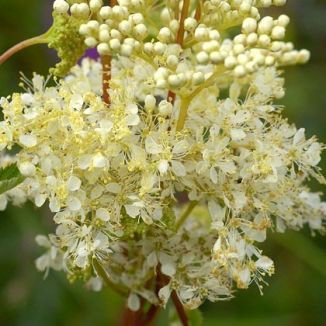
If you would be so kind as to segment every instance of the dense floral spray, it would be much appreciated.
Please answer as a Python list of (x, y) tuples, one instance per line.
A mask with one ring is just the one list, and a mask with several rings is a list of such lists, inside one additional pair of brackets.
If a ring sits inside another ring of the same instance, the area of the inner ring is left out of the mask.
[[(98, 291), (104, 283), (126, 296), (129, 309), (136, 312), (137, 325), (150, 325), (160, 307), (164, 307), (171, 296), (183, 325), (188, 325), (185, 309), (195, 309), (206, 300), (214, 301), (232, 298), (235, 288), (245, 289), (254, 281), (261, 291), (264, 276), (274, 273), (274, 264), (256, 245), (265, 241), (268, 229), (283, 233), (286, 228), (299, 229), (307, 224), (314, 231), (324, 231), (326, 204), (304, 184), (310, 176), (325, 184), (318, 165), (324, 146), (314, 137), (306, 139), (304, 129), (298, 129), (281, 116), (282, 107), (274, 102), (284, 97), (284, 83), (281, 70), (283, 66), (306, 63), (309, 58), (308, 50), (295, 51), (293, 43), (283, 41), (290, 18), (284, 14), (277, 18), (261, 17), (260, 8), (285, 5), (286, 0), (121, 0), (104, 3), (100, 0), (80, 1), (55, 0), (53, 7), (54, 24), (47, 33), (23, 43), (22, 47), (38, 43), (46, 43), (57, 50), (62, 61), (50, 70), (55, 76), (55, 86), (47, 86), (48, 81), (36, 74), (31, 81), (24, 80), (24, 92), (0, 99), (5, 119), (0, 124), (1, 166), (8, 166), (15, 163), (20, 172), (20, 185), (0, 195), (0, 208), (4, 210), (9, 200), (18, 205), (30, 199), (38, 207), (47, 204), (58, 227), (52, 235), (36, 237), (36, 242), (45, 248), (45, 254), (36, 260), (37, 269), (47, 272), (51, 268), (65, 271), (71, 280), (81, 278)], [(85, 50), (96, 46), (102, 62), (86, 59), (75, 65)], [(0, 57), (0, 63), (19, 49), (15, 47)], [(15, 146), (20, 149), (14, 157), (5, 154)]]

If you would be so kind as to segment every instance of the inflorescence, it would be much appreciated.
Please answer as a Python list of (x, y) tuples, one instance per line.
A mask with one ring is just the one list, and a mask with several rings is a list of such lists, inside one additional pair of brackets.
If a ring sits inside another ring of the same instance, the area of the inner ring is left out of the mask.
[[(86, 58), (53, 86), (47, 86), (44, 78), (35, 74), (31, 82), (26, 81), (25, 92), (1, 99), (4, 119), (0, 124), (0, 149), (4, 152), (18, 145), (20, 149), (15, 158), (0, 158), (3, 165), (14, 159), (26, 181), (0, 197), (0, 208), (4, 210), (9, 200), (18, 205), (29, 199), (39, 208), (46, 203), (53, 214), (58, 229), (48, 236), (38, 236), (36, 240), (47, 252), (37, 260), (37, 268), (42, 271), (53, 269), (65, 271), (70, 279), (82, 278), (98, 291), (105, 282), (127, 295), (129, 308), (136, 311), (141, 307), (141, 297), (155, 305), (165, 305), (174, 290), (185, 307), (193, 310), (206, 300), (216, 301), (231, 298), (235, 288), (246, 289), (253, 281), (261, 288), (264, 276), (274, 273), (274, 263), (256, 245), (265, 241), (268, 230), (284, 232), (286, 228), (299, 229), (307, 224), (313, 231), (324, 231), (326, 208), (319, 194), (311, 192), (304, 182), (311, 177), (325, 184), (318, 165), (324, 146), (314, 137), (306, 139), (304, 129), (298, 129), (281, 116), (281, 106), (273, 102), (284, 97), (284, 83), (281, 70), (284, 66), (306, 63), (309, 58), (308, 50), (295, 50), (293, 44), (284, 40), (289, 17), (283, 14), (277, 18), (260, 16), (260, 9), (273, 5), (282, 6), (286, 0), (213, 0), (185, 1), (120, 0), (113, 6), (104, 5), (102, 0), (78, 1), (55, 0), (54, 16), (64, 23), (73, 19), (84, 44), (79, 47), (96, 48), (102, 58), (110, 58), (110, 77), (107, 81), (109, 101), (103, 101), (102, 64)], [(160, 273), (167, 280), (157, 289), (154, 282)], [(62, 27), (60, 36), (63, 41), (70, 38)], [(77, 32), (67, 28), (67, 33)]]

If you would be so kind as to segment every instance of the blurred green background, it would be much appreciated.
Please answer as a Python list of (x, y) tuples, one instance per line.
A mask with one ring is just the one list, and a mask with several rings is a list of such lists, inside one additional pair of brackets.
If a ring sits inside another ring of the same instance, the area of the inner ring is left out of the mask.
[[(44, 280), (43, 275), (37, 272), (34, 266), (34, 261), (41, 252), (33, 240), (37, 234), (52, 232), (54, 228), (47, 210), (36, 211), (31, 204), (21, 208), (10, 207), (6, 212), (0, 212), (0, 325), (34, 326), (75, 325), (116, 325), (119, 312), (123, 307), (123, 300), (108, 290), (97, 293), (86, 290), (82, 284), (69, 284), (62, 273), (53, 272)], [(267, 255), (274, 258), (276, 265), (276, 274), (268, 280), (270, 286), (265, 287), (264, 296), (260, 296), (258, 289), (254, 285), (248, 290), (238, 292), (232, 301), (213, 304), (205, 304), (201, 309), (204, 314), (204, 325), (267, 326), (276, 324), (280, 326), (305, 325), (326, 325), (326, 239), (320, 236), (311, 238), (309, 230), (299, 233), (289, 232), (284, 235), (271, 235), (270, 239), (263, 249)], [(287, 6), (282, 9), (273, 9), (269, 11), (275, 17), (281, 11), (288, 14), (292, 19), (287, 39), (295, 42), (297, 47), (310, 49), (312, 53), (312, 60), (307, 66), (286, 68), (287, 94), (282, 102), (286, 107), (285, 115), (299, 126), (305, 126), (309, 135), (317, 134), (322, 142), (326, 142), (326, 0), (288, 0)], [(46, 30), (50, 23), (49, 1), (41, 0), (0, 0), (0, 52), (23, 39), (37, 35)], [(46, 74), (49, 66), (56, 60), (55, 55), (44, 46), (37, 46), (20, 53), (0, 67), (0, 96), (5, 96), (18, 90), (19, 71), (23, 71), (29, 78), (33, 71)], [(158, 325), (167, 325), (167, 312), (160, 314)], [(322, 191), (322, 187), (314, 184), (314, 189)], [(324, 172), (326, 162), (325, 157), (322, 165)]]

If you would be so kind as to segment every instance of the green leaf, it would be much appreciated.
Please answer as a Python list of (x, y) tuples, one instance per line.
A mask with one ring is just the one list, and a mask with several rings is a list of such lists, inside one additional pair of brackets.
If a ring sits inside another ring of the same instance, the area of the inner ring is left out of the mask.
[(12, 164), (8, 166), (3, 168), (0, 168), (0, 194), (1, 194), (14, 188), (18, 185), (24, 181), (24, 178), (19, 171), (19, 170), (16, 164)]

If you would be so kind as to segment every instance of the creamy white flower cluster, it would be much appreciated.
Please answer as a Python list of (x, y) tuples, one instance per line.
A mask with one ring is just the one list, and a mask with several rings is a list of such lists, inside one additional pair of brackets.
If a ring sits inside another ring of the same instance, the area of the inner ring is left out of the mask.
[[(65, 0), (55, 0), (54, 9), (63, 15), (75, 15), (85, 20), (80, 29), (88, 46), (97, 46), (100, 54), (113, 56), (109, 105), (102, 100), (102, 65), (87, 58), (54, 86), (47, 86), (44, 79), (36, 74), (23, 93), (0, 99), (5, 121), (0, 122), (0, 150), (8, 150), (18, 145), (20, 150), (15, 159), (21, 172), (27, 179), (15, 189), (0, 196), (0, 207), (4, 209), (8, 199), (31, 199), (38, 208), (47, 203), (58, 227), (53, 235), (37, 237), (37, 242), (47, 250), (37, 261), (37, 267), (43, 271), (53, 268), (66, 271), (70, 278), (84, 277), (98, 290), (105, 281), (127, 294), (129, 307), (138, 311), (141, 297), (154, 304), (165, 305), (174, 290), (185, 307), (196, 308), (206, 299), (213, 301), (230, 298), (235, 288), (247, 288), (252, 281), (261, 287), (262, 277), (274, 271), (274, 263), (257, 248), (255, 244), (265, 241), (269, 228), (282, 233), (287, 228), (300, 229), (306, 224), (314, 231), (323, 231), (325, 222), (326, 208), (318, 193), (312, 193), (304, 183), (310, 176), (325, 184), (318, 166), (323, 145), (314, 137), (306, 139), (304, 129), (297, 129), (280, 116), (280, 107), (272, 103), (285, 94), (278, 66), (305, 62), (309, 56), (307, 50), (295, 51), (292, 44), (283, 41), (288, 16), (260, 18), (258, 8), (284, 4), (285, 1), (204, 1), (199, 16), (196, 10), (179, 19), (183, 3), (121, 0), (113, 7), (104, 6), (100, 0), (80, 1), (69, 6)], [(227, 29), (240, 25), (239, 34), (231, 39)], [(166, 278), (157, 290), (155, 280), (160, 273)], [(180, 25), (184, 27), (184, 37), (179, 42)], [(172, 90), (176, 95), (175, 101), (168, 97)], [(161, 10), (160, 19), (157, 14), (158, 6)]]

